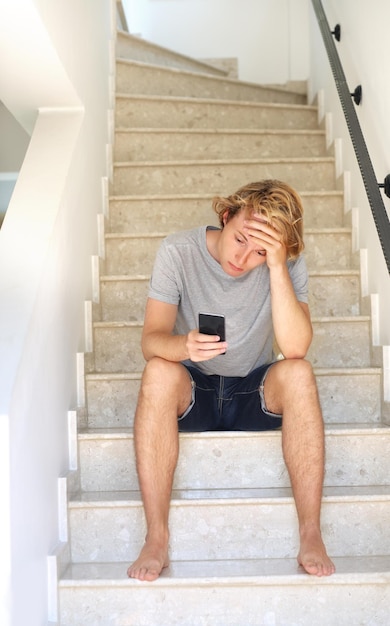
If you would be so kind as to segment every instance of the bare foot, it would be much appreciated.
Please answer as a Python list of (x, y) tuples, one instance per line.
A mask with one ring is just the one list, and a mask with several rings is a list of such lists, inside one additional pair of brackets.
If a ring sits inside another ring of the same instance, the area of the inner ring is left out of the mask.
[(157, 579), (164, 568), (168, 566), (169, 562), (167, 551), (167, 547), (162, 545), (146, 541), (137, 560), (128, 568), (127, 573), (130, 578), (134, 578), (143, 581), (153, 581)]
[(335, 571), (335, 566), (327, 554), (325, 546), (322, 540), (320, 532), (316, 530), (313, 530), (306, 533), (302, 533), (301, 538), (301, 544), (300, 551), (297, 558), (298, 562), (305, 570), (309, 574), (314, 575), (319, 577), (332, 575)]

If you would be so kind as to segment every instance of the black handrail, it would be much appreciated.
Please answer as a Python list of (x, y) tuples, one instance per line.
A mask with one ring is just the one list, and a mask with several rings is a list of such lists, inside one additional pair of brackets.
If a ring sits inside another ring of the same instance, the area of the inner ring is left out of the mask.
[(379, 238), (389, 273), (390, 273), (390, 222), (383, 201), (360, 125), (351, 97), (344, 73), (334, 41), (322, 4), (321, 0), (311, 0), (315, 12), (332, 70), (335, 82), (359, 166)]

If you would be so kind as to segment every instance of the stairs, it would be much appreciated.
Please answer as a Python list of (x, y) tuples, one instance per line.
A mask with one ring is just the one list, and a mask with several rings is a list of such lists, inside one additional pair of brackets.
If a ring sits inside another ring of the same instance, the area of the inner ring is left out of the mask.
[[(59, 622), (61, 626), (256, 626), (260, 625), (386, 626), (390, 619), (390, 431), (381, 421), (382, 371), (371, 351), (370, 316), (361, 314), (359, 265), (351, 249), (351, 229), (343, 210), (343, 193), (336, 182), (334, 157), (325, 150), (325, 133), (317, 123), (317, 108), (307, 105), (300, 94), (245, 84), (222, 76), (220, 71), (119, 32), (118, 39), (115, 163), (105, 238), (105, 258), (100, 260), (100, 301), (93, 306), (93, 352), (85, 355), (86, 409), (80, 412), (78, 439), (79, 456), (78, 487), (69, 497), (68, 516), (71, 561), (59, 580)], [(282, 178), (300, 191), (305, 205), (306, 254), (311, 278), (310, 302), (315, 332), (310, 358), (316, 371), (326, 426), (327, 459), (323, 506), (323, 537), (338, 569), (334, 576), (318, 580), (301, 572), (296, 563), (298, 544), (296, 515), (280, 445), (280, 432), (252, 433), (188, 433), (180, 436), (181, 453), (175, 481), (171, 513), (171, 565), (154, 584), (128, 580), (126, 570), (143, 543), (145, 528), (134, 463), (132, 425), (143, 360), (139, 346), (144, 307), (152, 261), (159, 242), (167, 233), (202, 223), (216, 223), (211, 208), (211, 196), (230, 193), (243, 184), (266, 177)]]

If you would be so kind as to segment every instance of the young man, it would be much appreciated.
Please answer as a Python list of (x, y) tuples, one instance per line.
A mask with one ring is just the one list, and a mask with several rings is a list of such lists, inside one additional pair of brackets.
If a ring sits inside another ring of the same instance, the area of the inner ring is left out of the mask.
[[(201, 227), (166, 237), (157, 255), (146, 307), (142, 344), (143, 353), (147, 362), (142, 380), (135, 420), (135, 443), (137, 466), (147, 525), (146, 541), (138, 558), (127, 570), (130, 577), (150, 581), (155, 580), (168, 564), (168, 519), (173, 478), (178, 456), (178, 431), (235, 430), (268, 430), (282, 427), (282, 445), (297, 510), (300, 536), (299, 564), (310, 574), (320, 576), (332, 574), (335, 569), (321, 538), (320, 515), (324, 466), (324, 431), (316, 384), (311, 365), (304, 359), (312, 339), (312, 329), (307, 301), (307, 271), (303, 256), (302, 221), (303, 208), (298, 194), (288, 185), (276, 180), (266, 180), (244, 186), (228, 198), (214, 198), (213, 206), (219, 216), (221, 228)], [(198, 332), (198, 312), (221, 314), (226, 318), (226, 340)], [(272, 351), (275, 340), (284, 358), (276, 361)]]

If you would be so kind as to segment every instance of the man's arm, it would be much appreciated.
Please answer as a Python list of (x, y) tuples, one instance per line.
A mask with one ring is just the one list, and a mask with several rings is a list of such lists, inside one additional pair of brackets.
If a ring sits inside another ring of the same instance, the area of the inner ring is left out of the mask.
[(287, 265), (287, 250), (280, 234), (275, 228), (258, 216), (253, 216), (251, 220), (246, 221), (246, 229), (250, 238), (266, 250), (266, 260), (270, 273), (271, 301), (273, 326), (275, 335), (275, 339), (281, 351), (285, 358), (304, 358), (311, 343), (313, 333), (308, 305), (297, 300)]
[(197, 362), (211, 359), (226, 351), (227, 346), (226, 342), (219, 342), (219, 337), (200, 334), (198, 329), (191, 330), (187, 335), (173, 335), (177, 312), (177, 305), (165, 303), (148, 297), (146, 306), (141, 346), (144, 356), (147, 361), (156, 356), (171, 361), (178, 362), (188, 359)]
[(308, 304), (298, 301), (297, 299), (288, 270), (287, 265), (274, 266), (270, 271), (271, 289), (271, 300), (273, 324), (276, 342), (285, 358), (304, 358), (308, 350), (311, 343), (313, 334)]

